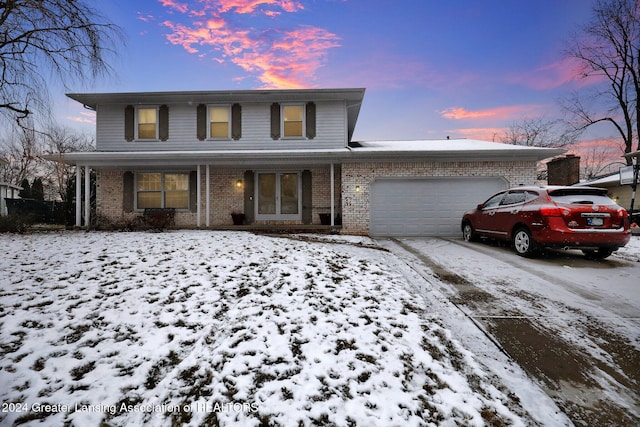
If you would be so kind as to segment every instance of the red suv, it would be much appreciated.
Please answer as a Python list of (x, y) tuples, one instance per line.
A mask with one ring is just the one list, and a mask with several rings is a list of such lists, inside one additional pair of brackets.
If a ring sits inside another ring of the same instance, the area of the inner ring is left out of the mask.
[(475, 209), (464, 214), (461, 225), (464, 240), (471, 241), (481, 237), (511, 241), (517, 254), (523, 256), (531, 256), (541, 247), (569, 248), (580, 248), (586, 256), (595, 259), (604, 259), (617, 249), (626, 245), (630, 239), (629, 220), (627, 211), (608, 197), (606, 189), (591, 187), (568, 187), (551, 186), (547, 187), (520, 187), (509, 189), (494, 195)]

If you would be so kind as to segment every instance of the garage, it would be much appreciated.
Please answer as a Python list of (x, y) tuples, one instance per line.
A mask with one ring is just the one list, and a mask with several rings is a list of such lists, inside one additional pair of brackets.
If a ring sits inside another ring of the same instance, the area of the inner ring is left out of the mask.
[(507, 188), (507, 180), (502, 177), (448, 177), (444, 178), (376, 178), (371, 185), (370, 218), (370, 234), (374, 236), (455, 236), (460, 234), (460, 220), (464, 212), (471, 209), (494, 193)]

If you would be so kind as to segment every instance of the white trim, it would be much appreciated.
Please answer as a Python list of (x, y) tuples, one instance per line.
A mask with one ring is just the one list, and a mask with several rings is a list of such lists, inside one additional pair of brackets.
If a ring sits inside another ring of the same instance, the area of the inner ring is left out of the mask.
[(85, 198), (84, 202), (85, 218), (84, 225), (88, 227), (90, 224), (90, 217), (91, 197), (90, 174), (90, 169), (88, 165), (85, 165)]
[(210, 203), (210, 166), (208, 163), (206, 166), (206, 183), (205, 187), (206, 195), (206, 216), (205, 223), (208, 228), (210, 225), (210, 212), (211, 208)]
[(82, 226), (81, 220), (82, 206), (82, 202), (81, 198), (82, 198), (81, 188), (82, 182), (81, 178), (82, 172), (82, 165), (76, 165), (76, 210), (75, 215), (76, 213), (75, 226), (78, 227)]
[(196, 191), (196, 204), (197, 220), (197, 224), (196, 224), (198, 228), (201, 227), (201, 165), (198, 164), (197, 167)]

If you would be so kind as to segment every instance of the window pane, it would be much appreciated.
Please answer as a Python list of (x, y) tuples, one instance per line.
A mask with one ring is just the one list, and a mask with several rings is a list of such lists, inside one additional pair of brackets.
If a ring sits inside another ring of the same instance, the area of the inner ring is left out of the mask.
[(188, 191), (167, 191), (165, 194), (165, 208), (188, 209), (189, 207), (189, 196)]
[(259, 194), (258, 199), (258, 214), (276, 214), (276, 174), (259, 174), (258, 185), (258, 190)]
[(227, 122), (229, 121), (228, 116), (229, 118), (229, 109), (226, 107), (211, 107), (210, 110), (210, 121), (213, 122)]
[(157, 109), (153, 108), (145, 108), (137, 110), (138, 116), (138, 138), (143, 139), (155, 139), (156, 137)]
[(161, 173), (137, 173), (137, 190), (157, 191), (161, 190)]
[(302, 122), (303, 124), (303, 110), (302, 106), (285, 106), (283, 110), (284, 122), (284, 128), (283, 132), (285, 137), (290, 136), (303, 136)]
[(302, 106), (285, 106), (284, 109), (284, 118), (285, 122), (288, 121), (302, 121), (303, 116), (302, 115)]
[(225, 107), (209, 107), (210, 133), (209, 137), (214, 138), (229, 138), (229, 108)]
[(298, 174), (282, 174), (281, 179), (281, 214), (298, 214)]
[(138, 123), (143, 124), (151, 124), (151, 123), (155, 125), (156, 121), (156, 109), (154, 108), (149, 108), (145, 109), (138, 109)]
[(138, 133), (138, 138), (141, 139), (155, 139), (156, 137), (156, 125), (154, 124), (139, 124)]
[(171, 174), (167, 173), (169, 174), (165, 174), (165, 191), (169, 191), (178, 190), (188, 191), (188, 184), (189, 178), (188, 174), (181, 173), (177, 174)]
[(284, 125), (284, 136), (302, 136), (302, 122), (285, 122)]
[(137, 209), (154, 208), (161, 208), (161, 192), (139, 192), (137, 196), (138, 200), (137, 201)]
[(228, 123), (224, 122), (226, 123), (211, 123), (210, 126), (210, 137), (215, 138), (228, 138), (229, 134), (229, 130)]

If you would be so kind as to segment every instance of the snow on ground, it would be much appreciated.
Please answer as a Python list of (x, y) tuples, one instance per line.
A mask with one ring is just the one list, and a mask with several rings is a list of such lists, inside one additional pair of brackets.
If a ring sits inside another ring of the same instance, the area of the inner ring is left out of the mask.
[[(405, 239), (378, 242), (419, 271), (470, 318), (474, 319), (492, 334), (506, 349), (544, 388), (577, 425), (636, 425), (640, 417), (637, 356), (640, 352), (638, 272), (640, 259), (640, 236), (633, 236), (629, 244), (604, 261), (587, 260), (579, 251), (551, 252), (534, 259), (519, 258), (510, 248), (488, 243), (468, 243), (458, 239)], [(481, 353), (454, 323), (446, 322), (444, 326), (454, 331), (463, 344), (477, 354)], [(438, 275), (449, 284), (437, 283)], [(424, 294), (425, 289), (416, 289), (416, 294)], [(425, 294), (425, 301), (435, 299)]]
[[(245, 426), (338, 425), (342, 426), (511, 425), (565, 424), (556, 407), (516, 367), (499, 365), (504, 372), (498, 375), (458, 341), (436, 312), (426, 312), (439, 301), (426, 302), (410, 291), (417, 279), (398, 268), (402, 263), (389, 253), (375, 248), (371, 239), (334, 237), (320, 241), (305, 236), (271, 237), (238, 232), (176, 231), (163, 233), (101, 233), (69, 232), (0, 236), (0, 245), (4, 249), (0, 295), (0, 425), (32, 424), (89, 426), (94, 425), (202, 425)], [(519, 390), (510, 389), (499, 379), (506, 374), (510, 385), (519, 384)]]

